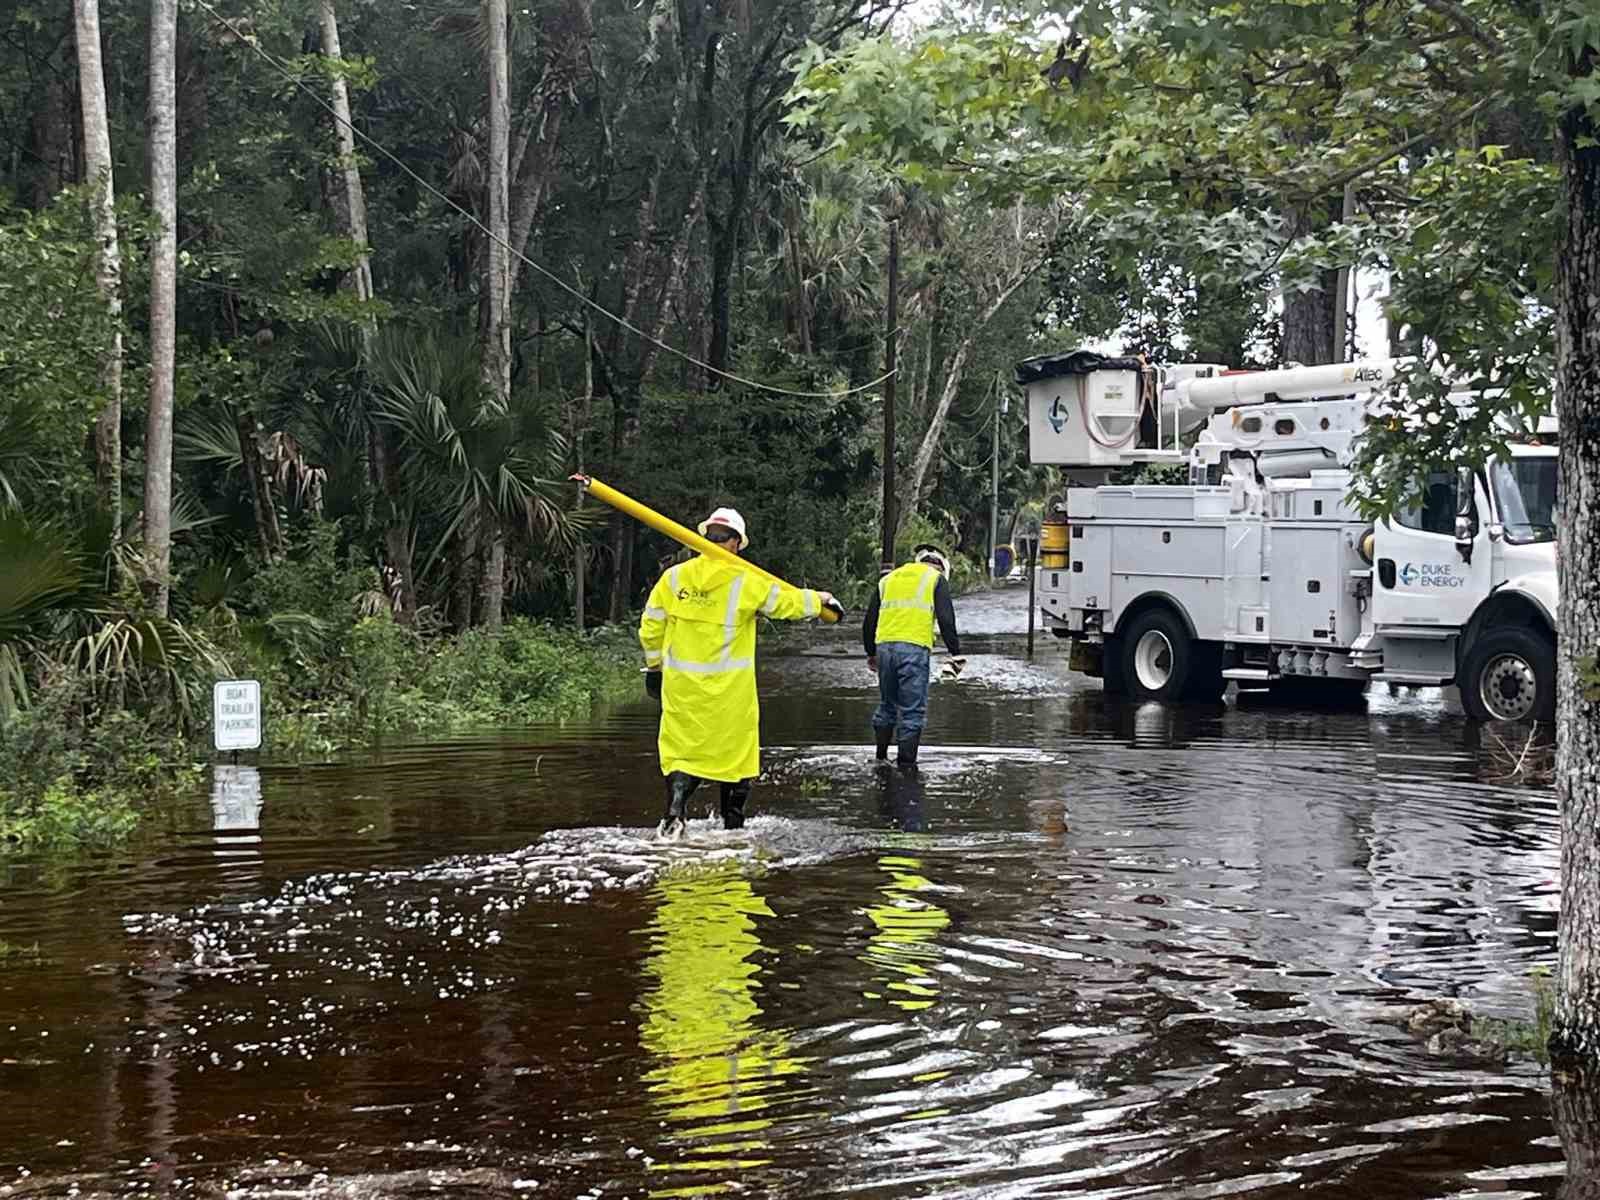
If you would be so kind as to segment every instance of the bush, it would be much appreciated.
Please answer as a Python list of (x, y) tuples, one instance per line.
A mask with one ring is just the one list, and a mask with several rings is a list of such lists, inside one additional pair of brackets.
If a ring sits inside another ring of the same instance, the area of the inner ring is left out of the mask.
[(75, 672), (59, 668), (49, 674), (34, 695), (35, 704), (0, 725), (0, 842), (21, 847), (107, 844), (127, 835), (137, 821), (136, 802), (182, 780), (196, 768), (190, 749), (162, 721), (124, 709), (98, 709), (88, 682)]

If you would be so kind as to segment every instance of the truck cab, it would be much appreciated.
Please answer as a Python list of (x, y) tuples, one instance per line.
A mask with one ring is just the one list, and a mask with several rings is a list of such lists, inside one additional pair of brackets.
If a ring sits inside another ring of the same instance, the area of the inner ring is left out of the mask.
[(1385, 648), (1384, 677), (1406, 682), (1435, 682), (1446, 673), (1459, 686), (1465, 711), (1479, 720), (1549, 719), (1554, 712), (1556, 603), (1555, 512), (1558, 463), (1554, 446), (1513, 444), (1507, 457), (1492, 459), (1484, 471), (1435, 471), (1423, 483), (1423, 501), (1377, 524), (1374, 540), (1373, 625)]

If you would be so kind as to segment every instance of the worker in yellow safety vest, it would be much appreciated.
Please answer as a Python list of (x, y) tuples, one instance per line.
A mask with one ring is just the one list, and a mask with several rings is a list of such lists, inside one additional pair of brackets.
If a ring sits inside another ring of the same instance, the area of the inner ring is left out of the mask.
[(880, 702), (872, 717), (876, 743), (876, 758), (883, 762), (898, 730), (897, 764), (908, 768), (915, 767), (926, 713), (936, 623), (950, 654), (959, 655), (960, 645), (949, 584), (949, 561), (937, 547), (925, 544), (915, 547), (913, 560), (884, 575), (867, 608), (863, 625), (863, 642), (869, 668), (878, 674)]
[[(785, 587), (759, 578), (731, 564), (699, 554), (688, 561), (669, 567), (653, 586), (638, 630), (645, 657), (647, 690), (662, 703), (658, 743), (660, 765), (667, 784), (666, 809), (660, 831), (665, 837), (682, 833), (691, 794), (704, 779), (721, 783), (721, 816), (726, 829), (742, 828), (753, 779), (760, 773), (759, 718), (755, 671), (755, 619), (759, 614), (780, 620), (815, 618), (836, 601), (827, 591)], [(749, 545), (744, 518), (732, 508), (717, 508), (697, 529), (705, 538), (736, 554)]]

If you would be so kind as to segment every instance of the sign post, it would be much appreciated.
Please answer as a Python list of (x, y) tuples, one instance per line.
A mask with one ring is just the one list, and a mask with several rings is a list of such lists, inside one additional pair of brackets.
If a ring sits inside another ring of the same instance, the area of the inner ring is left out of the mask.
[(260, 682), (256, 680), (224, 680), (215, 682), (213, 693), (213, 735), (215, 750), (222, 751), (259, 750), (262, 740), (262, 716)]

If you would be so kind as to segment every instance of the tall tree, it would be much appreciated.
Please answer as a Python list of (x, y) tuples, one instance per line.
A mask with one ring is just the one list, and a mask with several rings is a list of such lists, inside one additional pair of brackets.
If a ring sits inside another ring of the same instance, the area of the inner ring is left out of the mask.
[(109, 318), (99, 375), (104, 394), (95, 427), (96, 476), (101, 504), (116, 532), (121, 530), (121, 406), (123, 355), (121, 321), (121, 263), (115, 207), (115, 197), (100, 30), (98, 0), (75, 0), (76, 41), (86, 169), (98, 247), (95, 278)]
[[(361, 177), (349, 91), (345, 70), (335, 0), (318, 0), (322, 54), (329, 60), (331, 93), (338, 153), (338, 182), (335, 205), (342, 233), (358, 246), (355, 265), (345, 276), (345, 286), (360, 302), (371, 302), (375, 294), (370, 260), (365, 193)], [(385, 558), (397, 581), (396, 617), (403, 625), (415, 622), (417, 604), (412, 541), (394, 458), (395, 448), (384, 425), (368, 415), (366, 421), (368, 464), (384, 539)], [(364, 368), (372, 352), (374, 325), (371, 321), (363, 323), (359, 354)]]
[(167, 615), (170, 591), (173, 423), (175, 383), (177, 229), (176, 100), (175, 57), (177, 25), (177, 0), (152, 0), (150, 45), (149, 144), (152, 210), (157, 224), (150, 250), (150, 347), (151, 371), (145, 454), (144, 535), (148, 592), (157, 615)]
[(899, 523), (917, 510), (927, 485), (930, 470), (974, 348), (1001, 309), (1046, 260), (1047, 250), (1059, 218), (1054, 212), (1027, 212), (1019, 204), (1012, 213), (987, 223), (993, 236), (973, 238), (973, 249), (981, 260), (971, 265), (965, 288), (981, 306), (962, 323), (962, 337), (944, 368), (944, 375), (938, 403), (927, 416), (926, 429), (914, 457), (909, 479), (899, 506)]
[[(1588, 1072), (1591, 1087), (1600, 1079), (1600, 694), (1595, 685), (1595, 651), (1600, 645), (1600, 101), (1593, 86), (1600, 82), (1600, 25), (1592, 20), (1588, 40), (1573, 37), (1568, 54), (1569, 74), (1575, 86), (1558, 121), (1556, 145), (1562, 175), (1565, 211), (1557, 257), (1556, 402), (1560, 431), (1559, 521), (1557, 562), (1560, 593), (1560, 639), (1566, 650), (1559, 665), (1557, 783), (1562, 813), (1562, 899), (1559, 923), (1560, 973), (1555, 1041), (1557, 1058)], [(1579, 654), (1587, 654), (1588, 679), (1581, 668)]]
[[(486, 72), (488, 80), (488, 221), (481, 336), (482, 367), (487, 400), (502, 414), (509, 409), (511, 373), (510, 334), (509, 50), (506, 0), (483, 0)], [(482, 527), (477, 532), (483, 552), (481, 603), (483, 624), (493, 631), (501, 628), (505, 585), (506, 531), (492, 510), (486, 510)]]

